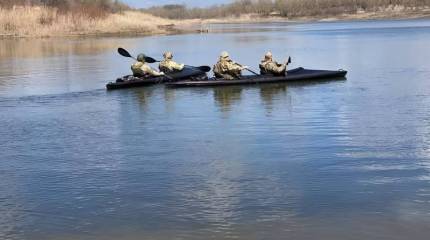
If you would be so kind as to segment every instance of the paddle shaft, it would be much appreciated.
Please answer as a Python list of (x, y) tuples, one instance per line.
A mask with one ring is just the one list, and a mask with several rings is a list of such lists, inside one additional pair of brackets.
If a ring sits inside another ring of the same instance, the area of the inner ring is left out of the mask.
[[(259, 76), (261, 75), (252, 70), (248, 68), (244, 68), (246, 70), (252, 73), (257, 76)], [(243, 68), (244, 67), (243, 65), (236, 63), (234, 64), (236, 64)]]
[(260, 74), (259, 74), (254, 71), (250, 69), (246, 68), (246, 70), (252, 73), (257, 76), (260, 76)]

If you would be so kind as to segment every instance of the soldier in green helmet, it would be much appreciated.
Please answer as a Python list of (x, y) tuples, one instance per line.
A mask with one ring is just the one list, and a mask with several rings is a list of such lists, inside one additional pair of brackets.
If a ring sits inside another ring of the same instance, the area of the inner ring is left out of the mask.
[(143, 54), (139, 54), (137, 57), (137, 62), (132, 65), (131, 68), (132, 71), (134, 76), (139, 77), (148, 77), (159, 76), (163, 76), (164, 74), (163, 72), (159, 72), (152, 68), (145, 62), (145, 57), (147, 57)]
[(163, 54), (164, 60), (161, 61), (159, 65), (159, 70), (164, 72), (167, 73), (172, 73), (180, 71), (182, 71), (185, 65), (183, 64), (179, 64), (172, 60), (173, 58), (173, 53), (168, 51)]
[(239, 79), (241, 75), (241, 71), (245, 69), (247, 69), (247, 67), (234, 62), (230, 59), (228, 52), (224, 51), (223, 51), (220, 56), (219, 61), (214, 65), (213, 69), (215, 77), (220, 78), (226, 79), (228, 80)]
[(273, 56), (271, 52), (270, 51), (265, 54), (264, 58), (261, 62), (259, 66), (260, 67), (260, 71), (262, 75), (267, 74), (271, 74), (277, 76), (285, 76), (287, 68), (288, 62), (287, 60), (284, 64), (279, 64), (279, 63), (273, 60)]

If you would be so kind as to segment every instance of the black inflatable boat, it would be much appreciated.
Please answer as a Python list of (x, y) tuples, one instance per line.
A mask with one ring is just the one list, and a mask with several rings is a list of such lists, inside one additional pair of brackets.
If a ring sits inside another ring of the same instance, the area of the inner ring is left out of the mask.
[(231, 85), (254, 84), (270, 83), (277, 82), (300, 81), (312, 80), (325, 79), (335, 79), (344, 78), (348, 72), (344, 70), (329, 71), (331, 70), (314, 70), (301, 68), (297, 68), (288, 71), (286, 76), (260, 75), (247, 76), (243, 76), (239, 79), (235, 80), (226, 80), (222, 79), (212, 78), (205, 80), (190, 80), (175, 82), (170, 82), (165, 85), (172, 87), (197, 87), (210, 86)]
[(174, 73), (169, 74), (169, 76), (151, 77), (137, 77), (130, 75), (125, 76), (117, 79), (115, 82), (111, 82), (106, 85), (107, 90), (128, 88), (139, 87), (168, 82), (174, 82), (182, 80), (203, 80), (207, 79), (206, 73), (197, 67), (187, 66), (181, 71)]

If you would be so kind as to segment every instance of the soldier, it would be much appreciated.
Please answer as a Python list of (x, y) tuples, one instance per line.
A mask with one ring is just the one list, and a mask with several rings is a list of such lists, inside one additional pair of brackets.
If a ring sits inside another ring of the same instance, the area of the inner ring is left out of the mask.
[(133, 76), (138, 77), (148, 77), (159, 76), (163, 76), (164, 74), (163, 72), (159, 72), (150, 67), (145, 61), (145, 57), (147, 57), (143, 54), (139, 54), (137, 57), (137, 62), (132, 65), (131, 67), (132, 73), (133, 71)]
[(282, 64), (280, 64), (273, 60), (273, 57), (271, 52), (267, 52), (265, 55), (264, 59), (261, 62), (259, 66), (260, 68), (260, 72), (262, 75), (267, 74), (271, 74), (277, 76), (285, 76), (288, 63), (288, 60), (286, 63)]
[(162, 55), (164, 56), (164, 60), (160, 62), (159, 67), (160, 71), (166, 72), (167, 73), (171, 73), (179, 71), (182, 71), (185, 65), (183, 64), (179, 64), (172, 60), (173, 56), (174, 55), (170, 52), (166, 52)]
[(229, 56), (228, 52), (224, 51), (223, 51), (220, 56), (219, 61), (215, 64), (213, 69), (215, 76), (215, 77), (229, 80), (236, 79), (240, 78), (241, 74), (241, 71), (248, 68), (232, 61), (229, 57)]

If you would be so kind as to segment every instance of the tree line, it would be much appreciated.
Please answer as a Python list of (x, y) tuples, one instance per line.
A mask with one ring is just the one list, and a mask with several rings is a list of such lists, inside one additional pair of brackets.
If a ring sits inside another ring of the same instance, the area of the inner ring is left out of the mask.
[(235, 16), (239, 16), (243, 14), (257, 14), (261, 16), (278, 15), (284, 17), (326, 16), (329, 15), (335, 15), (347, 13), (355, 13), (360, 10), (365, 11), (377, 11), (392, 6), (402, 6), (408, 8), (430, 6), (430, 0), (237, 0), (230, 4), (218, 5), (206, 8), (190, 8), (181, 4), (173, 4), (148, 8), (142, 10), (157, 16), (174, 19), (204, 18), (218, 18)]
[(5, 8), (10, 8), (20, 6), (41, 6), (46, 7), (53, 8), (57, 9), (60, 13), (69, 13), (85, 15), (92, 17), (97, 18), (105, 16), (109, 13), (119, 12), (125, 10), (130, 9), (130, 7), (118, 0), (0, 0), (0, 7)]

